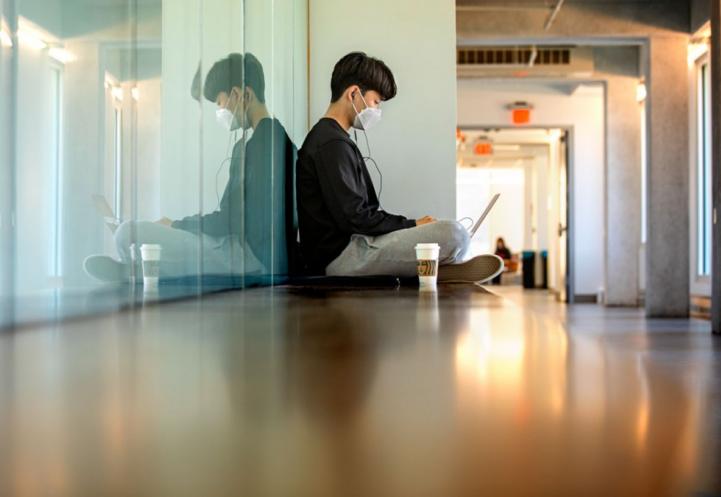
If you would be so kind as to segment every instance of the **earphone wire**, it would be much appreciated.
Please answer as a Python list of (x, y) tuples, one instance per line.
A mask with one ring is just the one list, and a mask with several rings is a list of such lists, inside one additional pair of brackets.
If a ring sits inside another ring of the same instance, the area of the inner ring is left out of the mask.
[(464, 222), (462, 221), (468, 220), (472, 222), (468, 228), (465, 228), (470, 231), (475, 223), (474, 219), (468, 216), (458, 219), (458, 222), (462, 224)]
[[(221, 162), (216, 172), (215, 179), (215, 186), (217, 205), (216, 209), (220, 209), (220, 199), (218, 185), (218, 178), (221, 171), (224, 166), (227, 162), (232, 161), (231, 143), (235, 143), (237, 136), (237, 130), (236, 130), (229, 134), (228, 143), (226, 149), (225, 158)], [(230, 156), (227, 155), (231, 152)]]
[[(369, 142), (366, 131), (362, 129), (368, 151), (368, 155), (361, 158), (365, 161), (370, 161), (374, 166), (379, 176), (379, 185), (378, 200), (380, 205), (381, 196), (383, 189), (383, 178), (382, 173), (378, 165), (371, 155), (372, 155)], [(357, 130), (354, 130), (355, 138), (356, 143), (358, 143)]]

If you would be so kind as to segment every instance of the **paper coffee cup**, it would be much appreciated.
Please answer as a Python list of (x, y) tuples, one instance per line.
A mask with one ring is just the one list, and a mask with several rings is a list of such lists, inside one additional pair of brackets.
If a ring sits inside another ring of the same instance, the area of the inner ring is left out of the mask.
[(415, 246), (417, 261), (417, 266), (419, 281), (421, 288), (427, 288), (436, 286), (438, 271), (438, 262), (440, 247), (437, 243), (420, 243)]
[(142, 244), (140, 248), (142, 260), (160, 260), (162, 249), (161, 245), (155, 244)]
[(155, 244), (143, 244), (140, 248), (143, 272), (143, 281), (145, 286), (154, 286), (158, 284), (160, 272), (160, 262), (162, 250), (162, 246)]

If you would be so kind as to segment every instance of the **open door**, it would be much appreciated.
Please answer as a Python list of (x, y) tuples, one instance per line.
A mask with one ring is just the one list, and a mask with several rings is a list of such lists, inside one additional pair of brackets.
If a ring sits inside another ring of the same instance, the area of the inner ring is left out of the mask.
[(558, 213), (557, 242), (558, 251), (557, 254), (557, 276), (558, 280), (556, 286), (558, 290), (558, 299), (563, 302), (572, 302), (573, 296), (570, 289), (569, 266), (569, 262), (568, 228), (569, 224), (568, 213), (568, 161), (569, 157), (568, 136), (568, 131), (565, 131), (559, 138), (559, 151), (558, 155), (559, 165)]

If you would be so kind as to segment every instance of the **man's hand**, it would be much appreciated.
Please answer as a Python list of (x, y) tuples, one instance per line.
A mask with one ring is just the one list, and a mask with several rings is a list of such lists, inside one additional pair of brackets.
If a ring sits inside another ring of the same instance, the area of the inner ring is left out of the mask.
[(166, 217), (164, 217), (155, 222), (157, 224), (159, 224), (165, 226), (170, 227), (173, 221), (170, 219)]
[(436, 221), (436, 219), (430, 216), (425, 216), (421, 218), (416, 220), (416, 226), (419, 226), (431, 223)]

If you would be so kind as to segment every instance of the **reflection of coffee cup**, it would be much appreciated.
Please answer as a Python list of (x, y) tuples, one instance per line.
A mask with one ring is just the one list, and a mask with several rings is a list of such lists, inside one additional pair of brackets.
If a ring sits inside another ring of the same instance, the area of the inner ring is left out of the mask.
[(160, 245), (154, 244), (143, 244), (140, 248), (142, 261), (144, 286), (155, 286), (158, 284), (160, 272), (160, 263), (162, 248)]
[(440, 247), (437, 243), (420, 243), (415, 246), (417, 261), (417, 265), (419, 281), (422, 288), (434, 287), (436, 286), (438, 271), (438, 262)]

